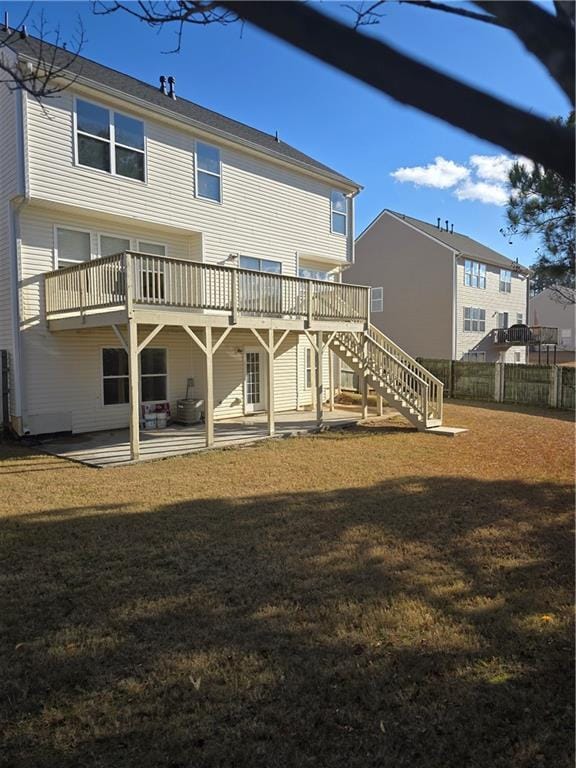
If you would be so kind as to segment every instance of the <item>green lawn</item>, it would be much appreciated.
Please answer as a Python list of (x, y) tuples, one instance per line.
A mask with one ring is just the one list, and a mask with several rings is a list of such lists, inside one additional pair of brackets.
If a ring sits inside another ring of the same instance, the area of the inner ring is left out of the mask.
[(6, 444), (0, 447), (0, 593), (1, 765), (13, 768), (132, 768), (405, 768), (566, 768), (573, 765), (572, 489), (574, 429), (569, 418), (554, 412), (449, 404), (446, 422), (471, 429), (456, 440), (413, 432), (400, 422), (114, 469), (95, 470)]

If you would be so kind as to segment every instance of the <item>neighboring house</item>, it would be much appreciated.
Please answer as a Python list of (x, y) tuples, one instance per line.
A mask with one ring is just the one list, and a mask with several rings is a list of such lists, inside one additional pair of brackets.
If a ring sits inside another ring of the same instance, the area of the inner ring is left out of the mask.
[(372, 285), (371, 322), (389, 335), (410, 354), (418, 357), (478, 361), (526, 362), (526, 345), (511, 344), (506, 334), (495, 333), (495, 329), (504, 329), (527, 322), (529, 270), (473, 239), (440, 224), (440, 220), (434, 225), (400, 213), (384, 209), (356, 240), (355, 261), (346, 272), (344, 281)]
[[(548, 288), (530, 298), (530, 324), (539, 327), (549, 327), (558, 329), (558, 341), (556, 353), (556, 359), (557, 363), (572, 362), (576, 359), (575, 305), (559, 301), (554, 292)], [(531, 361), (538, 362), (538, 349), (534, 347), (531, 351)]]
[[(328, 347), (344, 358), (347, 335), (368, 333), (369, 289), (340, 284), (340, 273), (353, 259), (353, 204), (359, 185), (273, 137), (89, 60), (78, 57), (62, 75), (70, 85), (58, 95), (41, 103), (20, 90), (0, 88), (0, 348), (8, 351), (10, 370), (9, 420), (17, 434), (90, 431), (130, 426), (132, 457), (138, 457), (142, 405), (175, 408), (187, 391), (203, 403), (207, 445), (213, 442), (214, 420), (267, 411), (271, 435), (274, 431), (274, 412), (315, 405), (320, 421), (323, 403), (333, 392)], [(13, 42), (7, 54), (24, 67), (38, 55), (39, 42), (30, 38)], [(413, 419), (419, 407), (403, 399), (397, 406)], [(70, 57), (44, 43), (44, 55), (55, 55), (57, 63)], [(431, 409), (422, 408), (424, 426), (431, 424)]]

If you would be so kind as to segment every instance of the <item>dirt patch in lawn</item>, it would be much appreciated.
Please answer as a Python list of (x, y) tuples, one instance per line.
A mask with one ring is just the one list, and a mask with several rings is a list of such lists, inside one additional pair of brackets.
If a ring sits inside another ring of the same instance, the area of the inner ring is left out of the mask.
[(573, 428), (569, 419), (552, 413), (448, 404), (447, 423), (471, 429), (453, 441), (412, 431), (400, 419), (362, 428), (115, 469), (96, 470), (7, 445), (0, 448), (2, 601), (0, 619), (3, 738), (1, 766), (189, 768), (388, 767), (444, 768), (572, 766), (572, 528)]

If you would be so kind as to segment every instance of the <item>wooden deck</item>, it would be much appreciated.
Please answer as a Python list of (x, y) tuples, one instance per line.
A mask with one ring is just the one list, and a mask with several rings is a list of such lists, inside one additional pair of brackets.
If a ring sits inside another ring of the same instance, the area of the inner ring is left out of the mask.
[[(41, 441), (39, 448), (46, 453), (100, 468), (120, 466), (131, 463), (130, 452), (130, 435), (127, 429), (64, 436)], [(140, 461), (156, 460), (206, 450), (204, 424), (189, 426), (171, 425), (163, 430), (140, 431)], [(213, 449), (239, 446), (266, 439), (275, 439), (268, 436), (267, 418), (265, 413), (250, 417), (216, 422)], [(311, 411), (292, 411), (276, 414), (276, 437), (285, 437), (317, 431), (316, 413)], [(343, 409), (324, 413), (324, 428), (340, 428), (357, 422), (360, 415)]]

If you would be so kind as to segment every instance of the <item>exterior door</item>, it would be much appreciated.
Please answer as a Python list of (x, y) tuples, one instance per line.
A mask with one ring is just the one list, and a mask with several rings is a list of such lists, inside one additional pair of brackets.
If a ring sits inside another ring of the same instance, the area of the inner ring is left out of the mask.
[(246, 349), (244, 353), (244, 409), (246, 413), (253, 413), (264, 409), (264, 395), (263, 386), (264, 382), (263, 371), (263, 353), (258, 349)]

